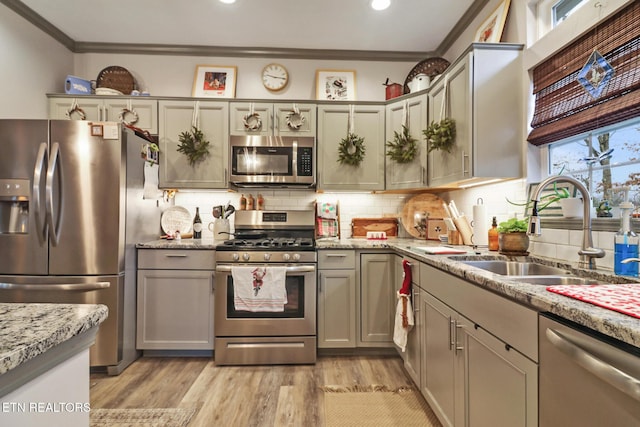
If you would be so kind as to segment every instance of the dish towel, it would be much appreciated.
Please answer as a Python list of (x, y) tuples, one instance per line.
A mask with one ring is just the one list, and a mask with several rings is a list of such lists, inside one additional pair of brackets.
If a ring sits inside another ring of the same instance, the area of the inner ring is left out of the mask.
[(285, 304), (287, 303), (286, 284), (286, 267), (241, 266), (232, 266), (231, 272), (233, 280), (234, 290), (234, 306), (237, 311), (264, 312), (283, 312)]
[(411, 271), (411, 265), (407, 260), (403, 260), (403, 282), (402, 287), (397, 293), (398, 302), (396, 312), (393, 341), (400, 348), (402, 352), (406, 351), (408, 332), (411, 330), (415, 323), (411, 301), (410, 297), (411, 291), (412, 276)]
[(317, 222), (317, 233), (318, 237), (333, 237), (337, 236), (337, 221), (333, 219), (316, 218)]
[(337, 208), (335, 203), (322, 202), (317, 204), (317, 214), (316, 216), (321, 218), (328, 219), (337, 219)]

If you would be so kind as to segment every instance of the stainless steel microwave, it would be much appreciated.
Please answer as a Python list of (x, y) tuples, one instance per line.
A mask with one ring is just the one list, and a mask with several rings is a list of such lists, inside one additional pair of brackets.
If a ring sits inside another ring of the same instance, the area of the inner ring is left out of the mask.
[(314, 137), (279, 136), (230, 136), (230, 183), (239, 187), (306, 187), (311, 188), (315, 186), (315, 166), (316, 158)]

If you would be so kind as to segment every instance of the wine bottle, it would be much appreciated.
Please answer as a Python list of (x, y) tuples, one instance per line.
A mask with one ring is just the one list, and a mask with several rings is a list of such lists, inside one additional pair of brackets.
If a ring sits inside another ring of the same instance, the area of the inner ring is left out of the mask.
[(200, 217), (199, 211), (199, 207), (196, 208), (196, 213), (193, 222), (193, 238), (196, 239), (201, 239), (202, 235), (202, 221)]

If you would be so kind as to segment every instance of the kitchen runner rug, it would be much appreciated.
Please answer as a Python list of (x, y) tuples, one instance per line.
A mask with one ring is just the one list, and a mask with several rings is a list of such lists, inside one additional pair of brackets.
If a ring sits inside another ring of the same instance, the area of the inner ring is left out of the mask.
[(400, 426), (441, 427), (440, 423), (429, 406), (415, 389), (407, 387), (394, 389), (384, 386), (375, 385), (371, 386), (356, 386), (352, 387), (330, 386), (321, 387), (324, 393), (326, 427), (359, 426)]
[(196, 411), (196, 409), (173, 408), (147, 408), (125, 409), (109, 409), (97, 408), (90, 411), (90, 427), (186, 427)]

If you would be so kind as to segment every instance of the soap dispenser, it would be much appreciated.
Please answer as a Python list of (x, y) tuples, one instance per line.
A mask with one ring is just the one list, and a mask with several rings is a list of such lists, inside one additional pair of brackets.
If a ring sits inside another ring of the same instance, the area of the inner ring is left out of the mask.
[(624, 188), (624, 202), (620, 204), (621, 220), (621, 228), (615, 236), (614, 242), (615, 246), (614, 263), (614, 271), (616, 275), (638, 276), (638, 263), (634, 262), (628, 263), (622, 263), (623, 260), (629, 258), (638, 258), (639, 238), (630, 228), (630, 221), (631, 215), (634, 209), (634, 205), (629, 202), (628, 188)]

